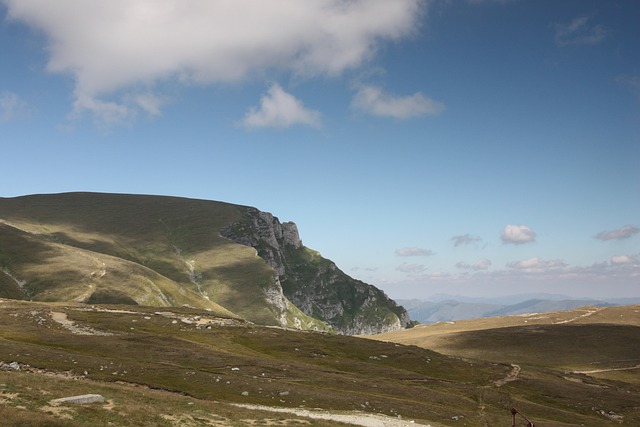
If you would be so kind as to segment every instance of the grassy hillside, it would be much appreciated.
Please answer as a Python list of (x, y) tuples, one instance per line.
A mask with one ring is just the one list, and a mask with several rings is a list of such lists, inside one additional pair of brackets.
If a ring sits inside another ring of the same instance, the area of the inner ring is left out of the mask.
[[(578, 409), (583, 413), (592, 412), (612, 421), (634, 425), (640, 423), (640, 311), (640, 305), (620, 307), (588, 307), (562, 312), (478, 319), (418, 326), (408, 330), (377, 335), (371, 338), (430, 349), (443, 354), (470, 359), (512, 364), (517, 371), (505, 386), (514, 387), (514, 399), (549, 405), (553, 402)], [(516, 385), (525, 382), (554, 384), (554, 390), (539, 395)], [(612, 390), (623, 392), (622, 396), (605, 396)], [(530, 414), (544, 418), (545, 410), (538, 414), (531, 409)]]
[[(240, 219), (242, 207), (218, 202), (167, 197), (84, 193), (63, 194), (30, 196), (0, 200), (0, 275), (3, 285), (0, 295), (14, 298), (18, 297), (40, 301), (125, 302), (156, 306), (187, 305), (219, 311), (226, 309), (242, 317), (258, 323), (276, 325), (283, 314), (265, 298), (265, 290), (276, 281), (276, 273), (257, 257), (254, 249), (234, 243), (218, 234), (221, 228)], [(296, 321), (305, 327), (324, 329), (325, 325), (305, 315), (291, 305), (286, 318), (293, 325)]]

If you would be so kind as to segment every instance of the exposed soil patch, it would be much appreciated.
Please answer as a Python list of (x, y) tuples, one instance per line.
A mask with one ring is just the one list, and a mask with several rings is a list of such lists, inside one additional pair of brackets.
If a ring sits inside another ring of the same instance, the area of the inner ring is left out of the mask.
[(89, 327), (78, 326), (74, 321), (69, 320), (67, 314), (63, 312), (51, 312), (50, 314), (53, 320), (61, 325), (68, 330), (74, 334), (81, 335), (89, 335), (110, 336), (114, 334), (102, 331), (99, 331)]

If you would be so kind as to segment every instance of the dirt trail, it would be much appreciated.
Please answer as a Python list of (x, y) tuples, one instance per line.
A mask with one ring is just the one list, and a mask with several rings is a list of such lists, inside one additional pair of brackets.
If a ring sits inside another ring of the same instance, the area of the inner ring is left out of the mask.
[(512, 368), (512, 370), (505, 377), (494, 382), (495, 385), (499, 387), (504, 385), (508, 382), (514, 381), (518, 379), (518, 375), (519, 375), (521, 371), (521, 367), (520, 366), (515, 364), (511, 364)]
[(602, 308), (591, 308), (593, 309), (588, 309), (586, 313), (580, 315), (573, 318), (561, 321), (556, 322), (553, 324), (564, 324), (568, 323), (573, 322), (580, 319), (591, 316), (594, 314), (599, 312), (600, 311), (604, 309)]
[(640, 369), (640, 364), (637, 365), (628, 367), (617, 368), (601, 369), (593, 370), (577, 371), (573, 371), (573, 373), (578, 374), (588, 374), (586, 375), (593, 374), (602, 373), (616, 371), (620, 371), (631, 370)]

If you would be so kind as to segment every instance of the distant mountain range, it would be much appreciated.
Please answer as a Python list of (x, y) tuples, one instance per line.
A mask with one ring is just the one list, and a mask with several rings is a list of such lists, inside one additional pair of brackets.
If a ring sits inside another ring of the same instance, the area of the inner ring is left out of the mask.
[(395, 301), (407, 310), (412, 320), (425, 324), (479, 318), (549, 312), (569, 310), (585, 306), (606, 306), (640, 304), (640, 298), (624, 298), (600, 300), (592, 299), (574, 299), (562, 295), (540, 294), (513, 295), (494, 298), (480, 298), (446, 295), (433, 295), (429, 301), (414, 299), (400, 299)]

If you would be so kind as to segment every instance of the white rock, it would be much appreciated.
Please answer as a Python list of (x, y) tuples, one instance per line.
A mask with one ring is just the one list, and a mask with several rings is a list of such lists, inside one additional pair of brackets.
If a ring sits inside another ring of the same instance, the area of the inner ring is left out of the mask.
[(104, 403), (105, 399), (104, 397), (98, 394), (87, 394), (83, 395), (73, 396), (51, 400), (50, 403), (55, 404), (62, 404), (66, 403), (77, 404)]

